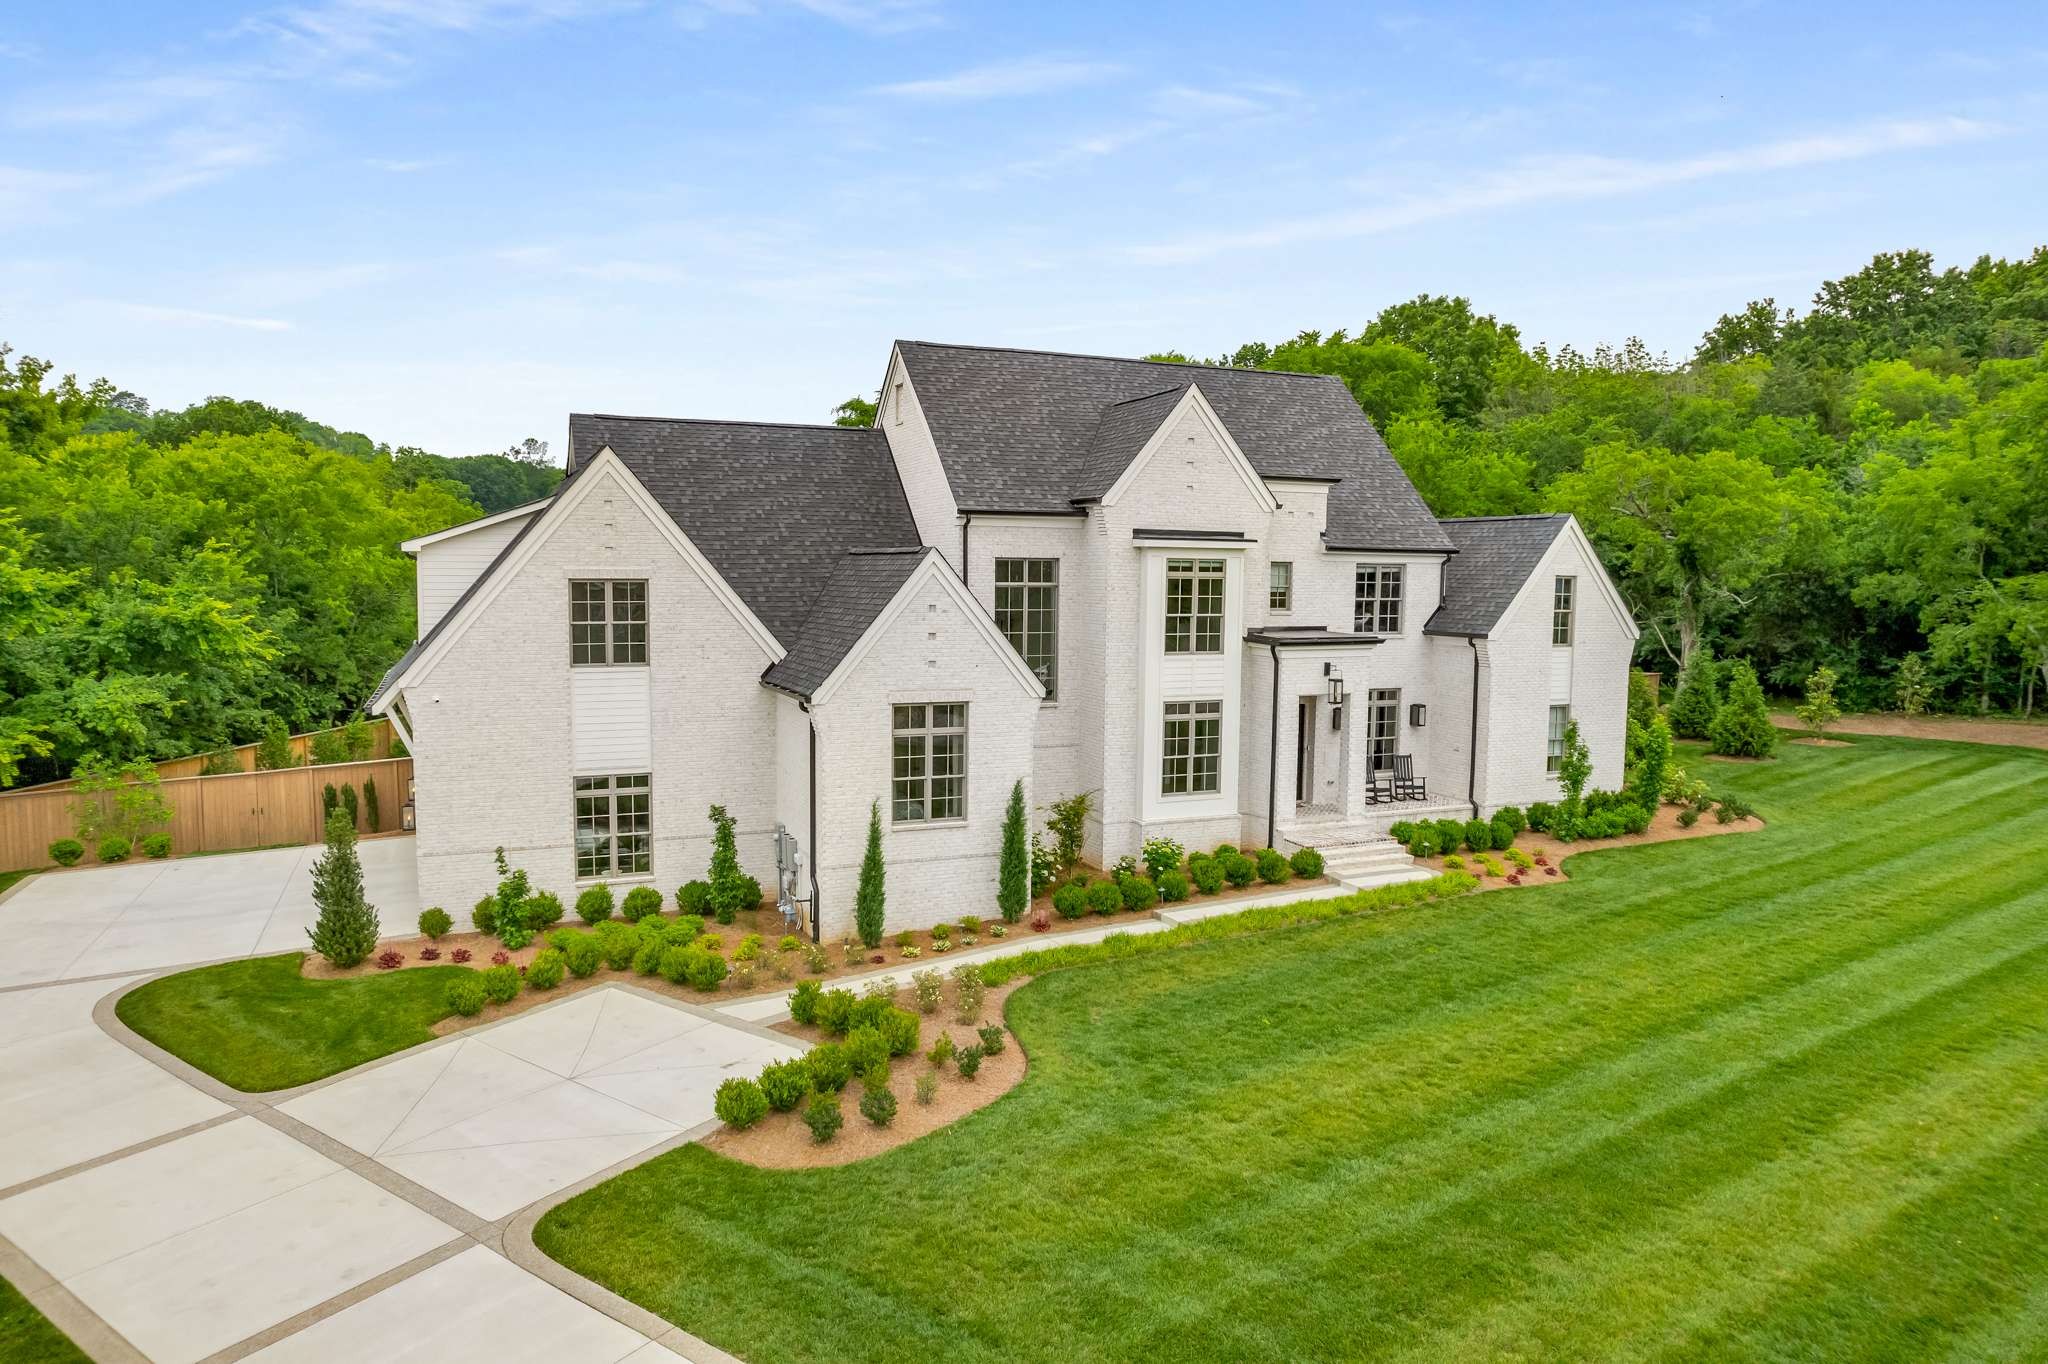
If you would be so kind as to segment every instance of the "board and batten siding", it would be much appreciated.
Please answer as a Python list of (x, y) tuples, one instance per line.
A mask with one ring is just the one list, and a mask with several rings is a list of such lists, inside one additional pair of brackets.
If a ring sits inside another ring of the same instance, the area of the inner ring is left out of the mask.
[(416, 553), (416, 594), (419, 634), (425, 636), (531, 518), (527, 516), (510, 518), (422, 545)]
[(571, 667), (572, 760), (577, 777), (650, 772), (654, 761), (651, 726), (651, 671), (647, 666)]

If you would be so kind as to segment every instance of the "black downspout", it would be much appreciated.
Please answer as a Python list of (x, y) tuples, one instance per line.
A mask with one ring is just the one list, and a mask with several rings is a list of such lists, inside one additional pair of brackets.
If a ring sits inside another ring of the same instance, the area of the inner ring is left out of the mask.
[(1277, 794), (1277, 747), (1280, 705), (1279, 685), (1280, 681), (1280, 657), (1277, 644), (1268, 643), (1273, 662), (1271, 732), (1269, 744), (1269, 774), (1268, 829), (1267, 847), (1273, 847), (1276, 834)]
[(1479, 807), (1476, 797), (1476, 774), (1477, 732), (1479, 713), (1479, 688), (1480, 660), (1476, 637), (1467, 636), (1468, 644), (1472, 651), (1472, 699), (1470, 729), (1468, 741), (1468, 801), (1471, 806), (1473, 820), (1479, 819)]
[[(808, 798), (809, 814), (810, 880), (812, 910), (811, 918), (812, 942), (821, 942), (821, 912), (817, 871), (818, 853), (818, 806), (816, 788), (817, 762), (817, 743), (814, 717), (808, 724), (809, 752), (808, 756), (809, 766)], [(809, 702), (799, 700), (800, 711), (810, 716)]]
[(969, 583), (968, 539), (972, 513), (962, 513), (960, 543), (961, 562), (959, 568), (960, 576), (963, 583)]

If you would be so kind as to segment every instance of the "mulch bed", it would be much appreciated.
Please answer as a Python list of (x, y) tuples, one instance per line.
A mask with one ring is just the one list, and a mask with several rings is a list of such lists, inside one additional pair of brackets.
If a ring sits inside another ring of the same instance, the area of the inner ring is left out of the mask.
[[(1516, 837), (1515, 846), (1546, 863), (1522, 873), (1522, 885), (1569, 879), (1561, 869), (1562, 860), (1575, 853), (1607, 848), (1632, 846), (1752, 831), (1765, 827), (1756, 817), (1720, 825), (1710, 811), (1689, 828), (1678, 823), (1681, 806), (1662, 805), (1644, 833), (1605, 839), (1582, 839), (1567, 844), (1544, 833), (1525, 831)], [(1514, 888), (1506, 878), (1485, 875), (1474, 853), (1459, 854), (1469, 871), (1479, 877), (1481, 892)], [(1418, 865), (1437, 873), (1445, 870), (1443, 855), (1416, 860)], [(1497, 850), (1491, 854), (1510, 874), (1516, 869)]]

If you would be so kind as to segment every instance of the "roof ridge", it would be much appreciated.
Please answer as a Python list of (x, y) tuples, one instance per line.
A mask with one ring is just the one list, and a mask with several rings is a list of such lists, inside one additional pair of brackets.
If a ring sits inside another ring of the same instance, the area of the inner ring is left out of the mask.
[(1570, 513), (1560, 512), (1558, 513), (1521, 513), (1486, 516), (1438, 517), (1439, 523), (1496, 522), (1518, 520), (1551, 520), (1568, 518)]
[(934, 547), (920, 545), (914, 546), (870, 547), (851, 548), (845, 551), (846, 557), (859, 556), (882, 556), (891, 555), (922, 554)]
[(1178, 393), (1195, 386), (1192, 380), (1185, 384), (1174, 385), (1149, 393), (1107, 404), (1107, 408), (1114, 408), (1146, 401), (1169, 394)]
[(751, 420), (639, 415), (615, 413), (571, 412), (569, 418), (573, 421), (579, 418), (715, 426), (737, 426), (859, 433), (878, 433), (878, 428), (841, 426), (837, 423), (809, 423)]
[(942, 349), (1033, 355), (1068, 359), (1108, 361), (1185, 369), (1196, 369), (1213, 371), (1342, 381), (1338, 376), (1331, 374), (1225, 365), (1196, 361), (1171, 361), (1083, 352), (1067, 352), (1039, 348), (983, 345), (927, 341), (910, 338), (897, 338), (895, 345), (914, 345)]

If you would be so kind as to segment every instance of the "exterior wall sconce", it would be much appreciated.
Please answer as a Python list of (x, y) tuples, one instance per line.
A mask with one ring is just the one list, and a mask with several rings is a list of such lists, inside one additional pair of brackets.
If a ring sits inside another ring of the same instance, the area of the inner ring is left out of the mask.
[(1426, 726), (1426, 705), (1422, 703), (1412, 703), (1409, 708), (1409, 722), (1412, 727), (1421, 728)]
[(1343, 676), (1332, 665), (1325, 663), (1324, 667), (1329, 686), (1328, 700), (1332, 707), (1341, 706), (1343, 697)]

